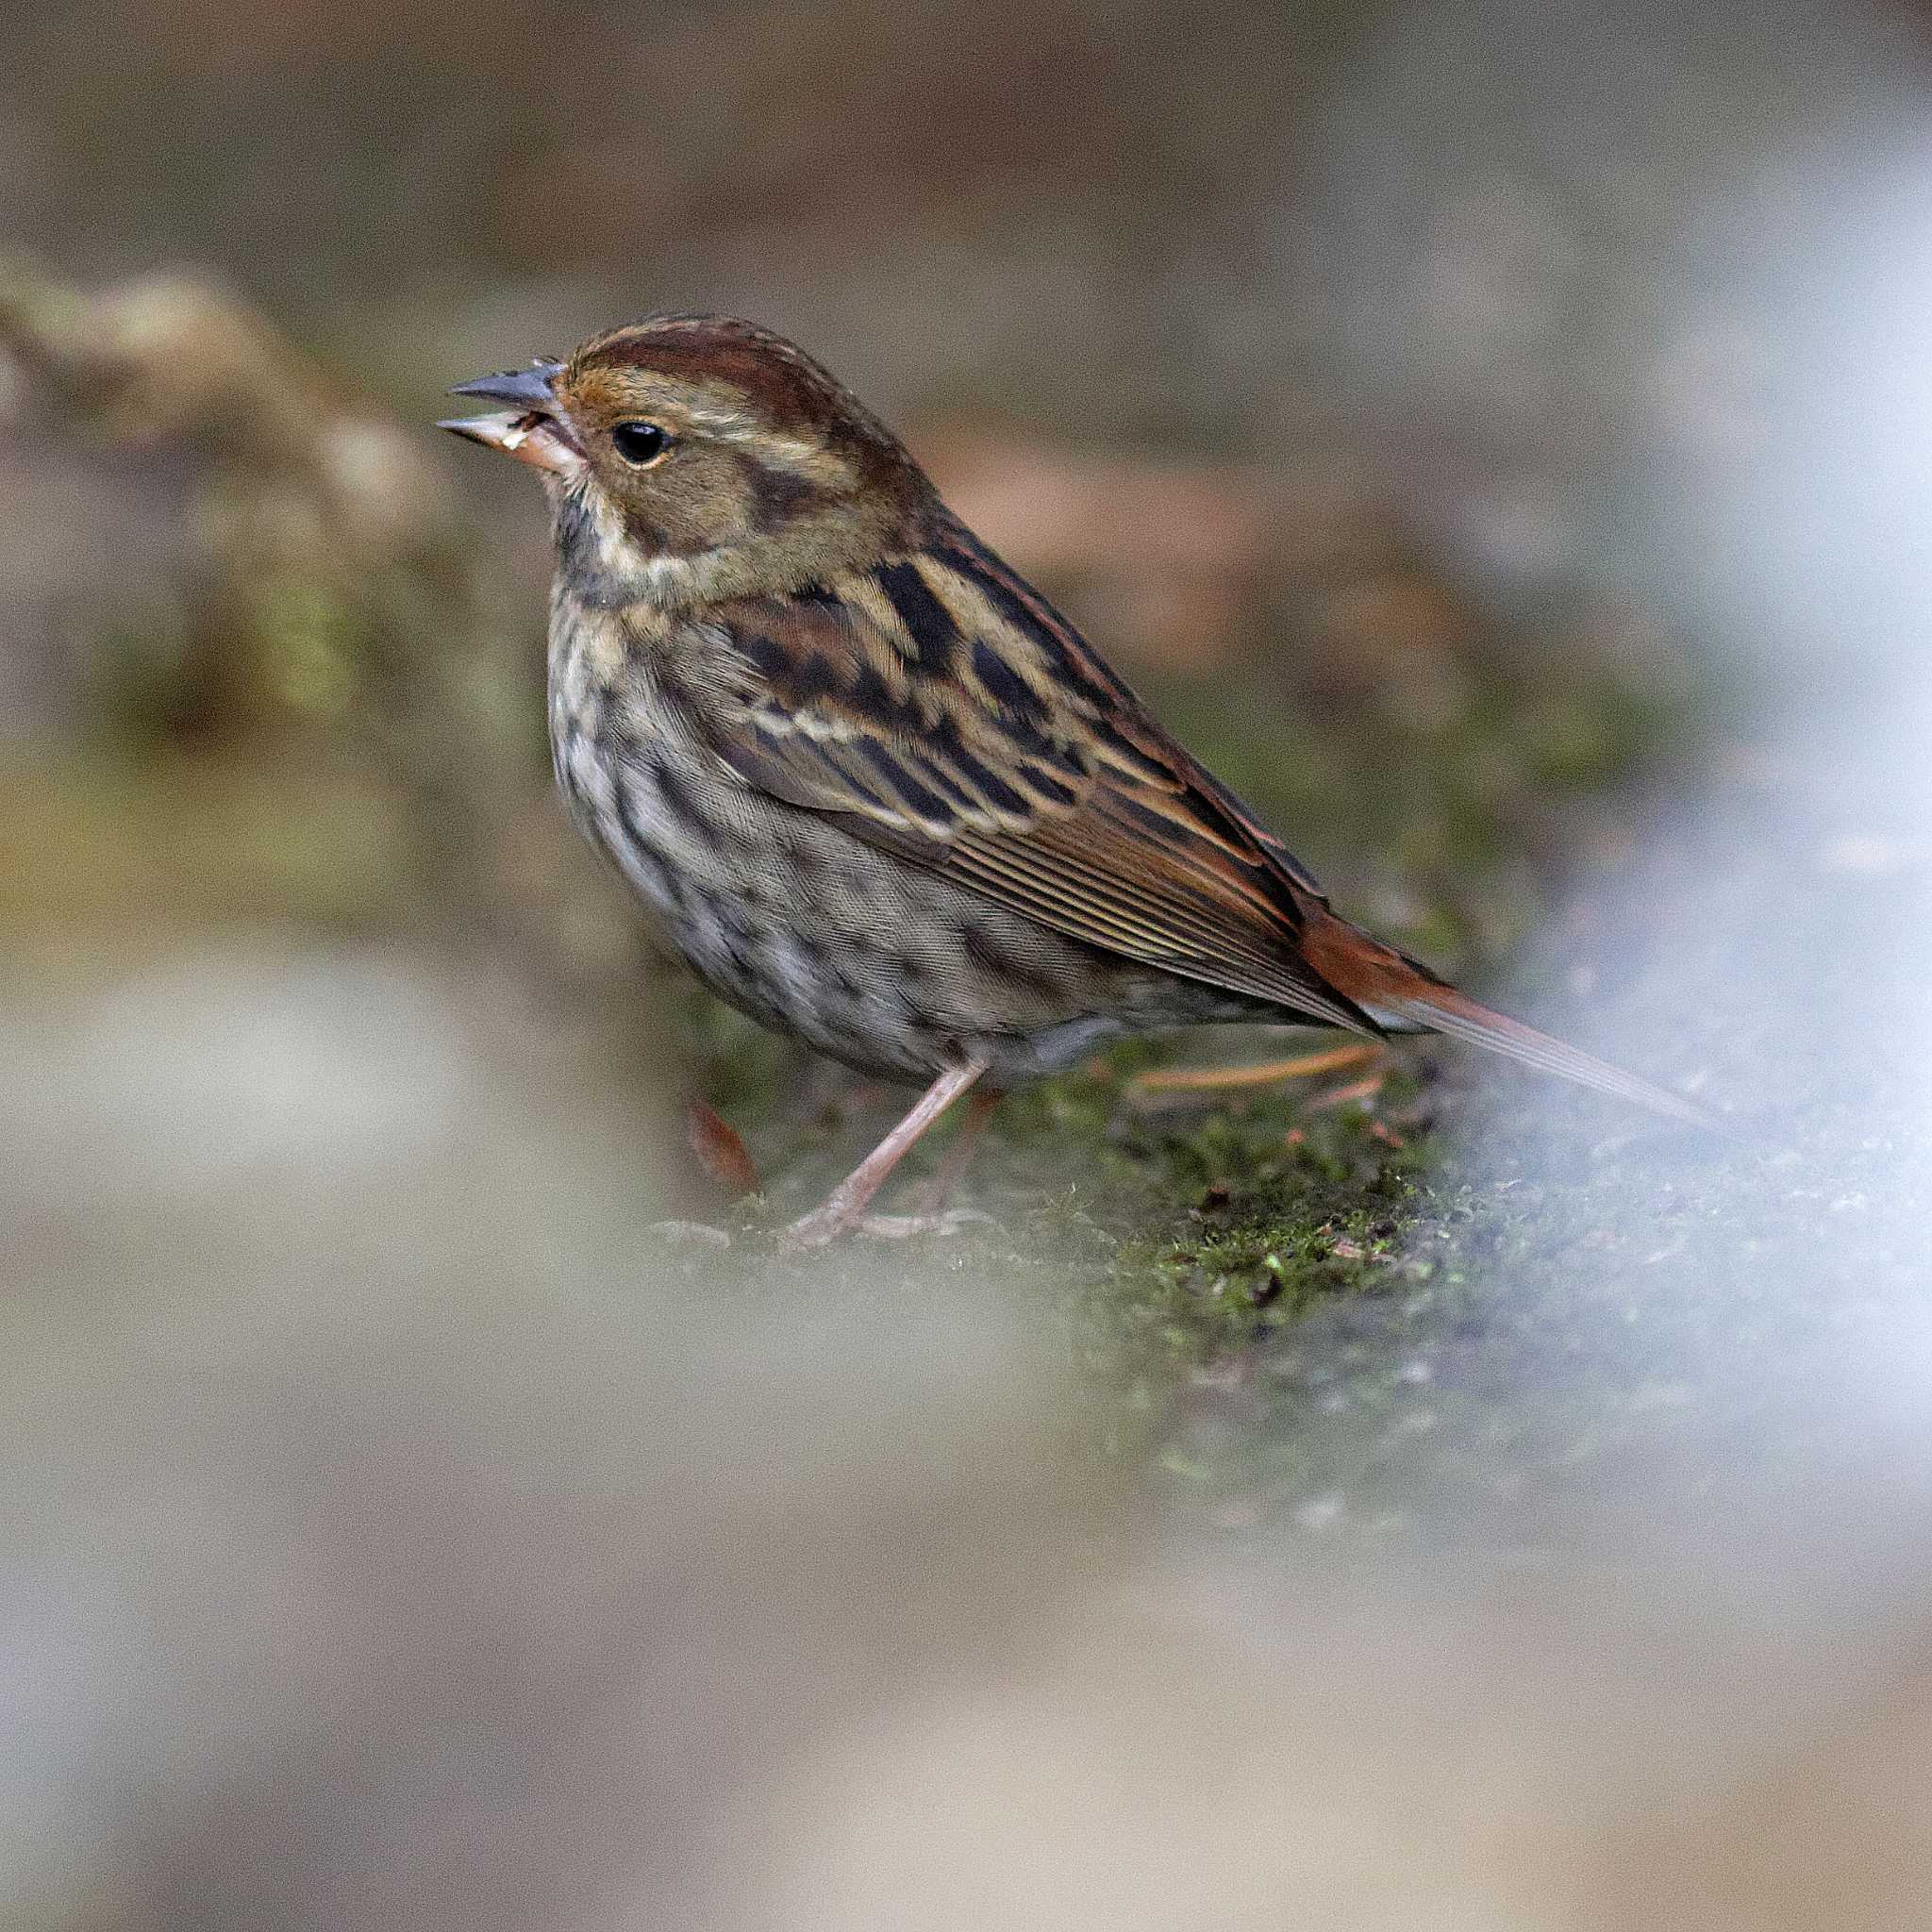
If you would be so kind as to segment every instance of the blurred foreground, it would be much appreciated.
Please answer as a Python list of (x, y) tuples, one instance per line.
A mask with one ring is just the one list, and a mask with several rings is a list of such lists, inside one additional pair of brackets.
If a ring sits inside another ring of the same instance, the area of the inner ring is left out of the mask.
[[(0, 1033), (7, 1110), (8, 1457), (20, 1539), (9, 1560), (6, 1868), (20, 1926), (886, 1926), (1515, 1925), (1914, 1925), (1926, 1887), (1929, 1444), (1923, 1175), (1890, 1196), (1895, 1133), (1834, 1104), (1740, 1178), (1590, 1151), (1563, 1130), (1457, 1155), (1458, 1193), (1409, 1224), (1376, 1292), (1334, 1303), (1201, 1379), (1152, 1481), (1068, 1428), (1093, 1397), (1059, 1351), (1051, 1248), (1024, 1262), (991, 1242), (846, 1248), (829, 1267), (655, 1231), (672, 1150), (655, 1149), (515, 984), (431, 958), (257, 944), (186, 955), (91, 988), (12, 986)], [(1534, 1192), (1542, 1205), (1480, 1249), (1460, 1247), (1469, 1218)]]
[[(1925, 73), (1914, 10), (1464, 4), (1208, 8), (1185, 30), (1140, 9), (452, 8), (424, 3), (284, 18), (162, 7), (20, 10), (0, 63), (0, 216), (27, 250), (0, 263), (0, 1315), (11, 1501), (0, 1706), (0, 1892), (8, 1927), (1917, 1927), (1932, 1890), (1932, 1321), (1925, 513)], [(1699, 1091), (1740, 1130), (1714, 1146), (1455, 1054), (1409, 1055), (1382, 1087), (1148, 1113), (1124, 1100), (1132, 1053), (1011, 1103), (956, 1238), (787, 1258), (760, 1232), (861, 1147), (894, 1098), (825, 1078), (642, 959), (621, 900), (559, 824), (541, 746), (541, 522), (527, 490), (420, 432), (444, 385), (647, 307), (738, 307), (795, 332), (905, 426), (966, 514), (1069, 608), (1359, 916), (1579, 1042)], [(773, 1198), (733, 1203), (691, 1161), (677, 1102), (694, 1090), (745, 1128)]]

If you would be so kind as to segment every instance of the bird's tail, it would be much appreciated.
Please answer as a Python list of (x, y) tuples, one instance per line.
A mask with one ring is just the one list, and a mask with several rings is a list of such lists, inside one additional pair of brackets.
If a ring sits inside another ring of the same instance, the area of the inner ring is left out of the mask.
[(1321, 907), (1309, 906), (1302, 952), (1323, 979), (1382, 1024), (1396, 1030), (1428, 1030), (1474, 1043), (1536, 1068), (1635, 1103), (1659, 1114), (1708, 1130), (1724, 1131), (1715, 1117), (1691, 1101), (1612, 1065), (1471, 999), (1415, 962)]

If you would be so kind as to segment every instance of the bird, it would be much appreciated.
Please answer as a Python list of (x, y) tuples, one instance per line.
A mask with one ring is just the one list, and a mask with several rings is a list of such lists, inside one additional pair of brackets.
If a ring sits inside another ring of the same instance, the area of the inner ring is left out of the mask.
[(437, 425), (535, 469), (548, 499), (556, 559), (548, 619), (547, 711), (556, 779), (573, 820), (645, 904), (659, 932), (710, 990), (760, 1023), (862, 1073), (923, 1089), (908, 1113), (825, 1201), (787, 1230), (805, 1246), (852, 1232), (906, 1151), (963, 1094), (975, 1128), (991, 1095), (1073, 1066), (1119, 1037), (1222, 1023), (1313, 1024), (1366, 1037), (1429, 1031), (1472, 1042), (1690, 1124), (1709, 1124), (1697, 1105), (1476, 1002), (1421, 963), (1346, 920), (1273, 831), (1160, 724), (1092, 643), (955, 514), (902, 440), (816, 360), (779, 333), (741, 318), (659, 314), (594, 334), (571, 354), (457, 384), (450, 393), (503, 407)]

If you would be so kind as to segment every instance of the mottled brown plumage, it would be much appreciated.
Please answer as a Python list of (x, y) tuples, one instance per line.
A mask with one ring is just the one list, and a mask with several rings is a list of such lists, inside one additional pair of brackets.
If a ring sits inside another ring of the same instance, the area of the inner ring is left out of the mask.
[(569, 359), (465, 385), (458, 391), (509, 403), (508, 413), (444, 425), (538, 467), (551, 501), (558, 555), (550, 633), (550, 721), (558, 781), (579, 824), (614, 860), (703, 980), (741, 1008), (856, 1068), (934, 1084), (921, 1108), (799, 1233), (812, 1239), (850, 1226), (892, 1162), (942, 1103), (981, 1076), (998, 1086), (1058, 1069), (1121, 1032), (1234, 1019), (1453, 1033), (1688, 1120), (1690, 1105), (1485, 1008), (1334, 914), (1313, 880), (1225, 789), (1156, 724), (1118, 675), (1051, 606), (954, 518), (903, 444), (817, 363), (778, 336), (741, 320), (659, 317), (592, 338)]

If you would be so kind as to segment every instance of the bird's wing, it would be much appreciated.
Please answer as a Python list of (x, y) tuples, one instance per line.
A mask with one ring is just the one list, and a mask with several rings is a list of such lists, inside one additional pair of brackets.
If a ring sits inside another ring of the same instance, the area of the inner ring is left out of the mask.
[(1041, 596), (956, 525), (924, 548), (787, 596), (741, 599), (710, 611), (729, 644), (735, 673), (728, 694), (710, 693), (700, 712), (719, 754), (747, 781), (791, 805), (835, 815), (854, 835), (931, 867), (1067, 936), (1206, 984), (1279, 1003), (1310, 1019), (1372, 1031), (1376, 1023), (1307, 962), (1300, 944), (1306, 921), (1328, 916), (1315, 883), (1209, 774), (1156, 724), (1124, 684)]
[(1331, 911), (1314, 881), (1228, 791), (1161, 730), (1124, 684), (1044, 600), (959, 525), (948, 525), (925, 549), (784, 597), (742, 599), (713, 611), (727, 650), (728, 675), (692, 708), (721, 756), (748, 782), (791, 805), (830, 815), (856, 836), (933, 869), (1057, 930), (1112, 953), (1209, 985), (1272, 1001), (1303, 1018), (1369, 1031), (1421, 1028), (1446, 1033), (1705, 1128), (1715, 1124), (1699, 1106), (1480, 1005)]

